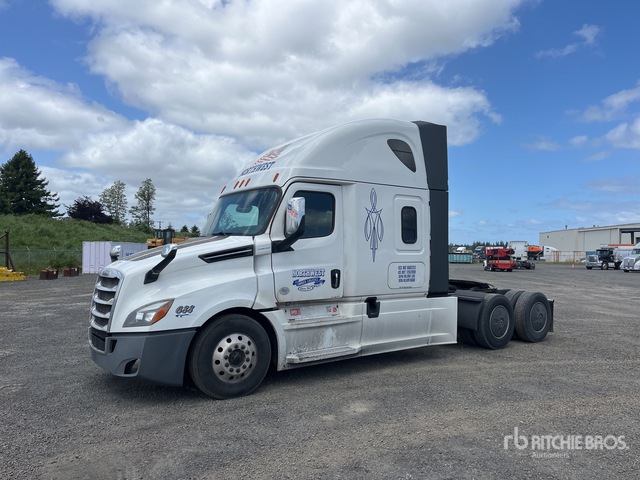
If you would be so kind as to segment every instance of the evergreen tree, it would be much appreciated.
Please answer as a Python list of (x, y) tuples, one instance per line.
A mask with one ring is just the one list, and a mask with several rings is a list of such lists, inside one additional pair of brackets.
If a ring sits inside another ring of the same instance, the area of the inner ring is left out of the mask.
[(194, 224), (191, 228), (191, 232), (192, 236), (200, 236), (200, 232), (199, 228), (195, 225)]
[(84, 220), (95, 223), (102, 224), (112, 223), (112, 218), (104, 213), (102, 204), (100, 202), (94, 201), (88, 196), (77, 198), (71, 207), (67, 207), (67, 214), (70, 218), (78, 220)]
[(119, 224), (124, 223), (127, 207), (127, 200), (125, 194), (125, 188), (126, 186), (124, 182), (117, 180), (112, 186), (105, 189), (100, 195), (99, 199), (107, 214), (112, 217), (114, 223)]
[(0, 215), (5, 214), (11, 214), (10, 205), (7, 198), (4, 193), (4, 191), (2, 185), (2, 178), (0, 175)]
[(150, 178), (146, 178), (142, 183), (138, 191), (135, 195), (136, 205), (132, 206), (130, 210), (132, 217), (132, 221), (134, 225), (140, 226), (146, 229), (152, 229), (153, 225), (151, 217), (155, 210), (154, 203), (156, 190)]
[(57, 211), (59, 204), (54, 203), (60, 200), (56, 194), (51, 193), (47, 188), (48, 182), (44, 178), (40, 178), (41, 174), (30, 154), (21, 149), (6, 163), (0, 166), (0, 197), (4, 197), (4, 201), (0, 201), (0, 211), (16, 215), (34, 214), (54, 217), (62, 215)]
[(185, 223), (180, 230), (180, 233), (183, 234), (189, 233), (189, 229), (187, 225)]

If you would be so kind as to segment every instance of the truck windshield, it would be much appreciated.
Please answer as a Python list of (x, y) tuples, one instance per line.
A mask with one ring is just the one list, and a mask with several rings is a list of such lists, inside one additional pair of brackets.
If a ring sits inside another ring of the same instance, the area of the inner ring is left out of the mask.
[(252, 236), (261, 234), (266, 230), (280, 195), (280, 190), (274, 187), (239, 192), (220, 197), (212, 213), (211, 232), (202, 232), (206, 235), (235, 235)]

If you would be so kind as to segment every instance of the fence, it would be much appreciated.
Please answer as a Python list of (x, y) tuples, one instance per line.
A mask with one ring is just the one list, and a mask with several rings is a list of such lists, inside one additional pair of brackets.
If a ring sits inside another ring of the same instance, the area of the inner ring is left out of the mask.
[(4, 245), (4, 249), (0, 252), (4, 258), (5, 268), (15, 270), (15, 269), (10, 252), (10, 243), (9, 239), (10, 231), (11, 230), (7, 229), (4, 234), (5, 235), (0, 236), (0, 240)]
[(576, 263), (583, 262), (586, 257), (586, 253), (583, 251), (546, 251), (544, 257), (547, 262), (554, 263), (563, 263), (567, 262)]
[(80, 267), (82, 264), (82, 249), (34, 249), (27, 247), (22, 248), (11, 248), (11, 256), (16, 269), (23, 272), (33, 274), (38, 272), (43, 269), (51, 267), (57, 269), (61, 269), (65, 267)]

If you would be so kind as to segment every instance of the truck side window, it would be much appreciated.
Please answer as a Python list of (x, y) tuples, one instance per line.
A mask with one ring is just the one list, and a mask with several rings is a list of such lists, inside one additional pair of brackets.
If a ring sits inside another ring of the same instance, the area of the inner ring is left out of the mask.
[(297, 191), (294, 196), (305, 198), (305, 234), (300, 238), (316, 238), (330, 235), (334, 231), (335, 205), (335, 199), (333, 195), (325, 192), (307, 191)]
[(417, 239), (417, 216), (416, 209), (412, 207), (403, 207), (401, 211), (401, 229), (402, 241), (406, 244), (412, 244), (416, 243)]

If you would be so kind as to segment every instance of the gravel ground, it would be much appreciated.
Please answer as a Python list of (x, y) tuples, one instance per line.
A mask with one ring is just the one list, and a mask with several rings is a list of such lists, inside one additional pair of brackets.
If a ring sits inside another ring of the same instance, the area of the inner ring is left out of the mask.
[(261, 387), (249, 397), (216, 402), (191, 389), (162, 387), (110, 376), (90, 360), (87, 333), (89, 303), (95, 277), (90, 275), (46, 281), (30, 278), (24, 282), (0, 283), (0, 479), (19, 479), (332, 479), (639, 478), (640, 416), (639, 274), (539, 264), (535, 271), (486, 272), (478, 265), (451, 265), (451, 278), (483, 280), (499, 287), (543, 292), (555, 300), (555, 330), (543, 343), (531, 344), (515, 341), (499, 352), (463, 345), (423, 348), (269, 374)]

